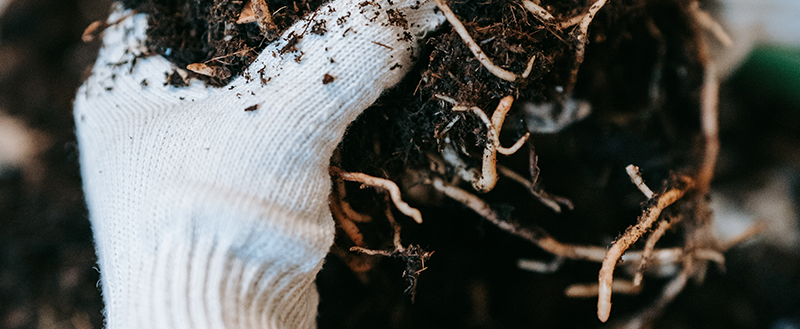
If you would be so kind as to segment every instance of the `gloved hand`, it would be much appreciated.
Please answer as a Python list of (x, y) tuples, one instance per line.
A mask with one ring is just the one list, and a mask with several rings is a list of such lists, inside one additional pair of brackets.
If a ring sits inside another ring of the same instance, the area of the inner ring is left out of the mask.
[[(196, 80), (189, 87), (177, 88), (165, 85), (166, 74), (174, 68), (161, 56), (135, 58), (142, 52), (147, 22), (143, 14), (132, 15), (105, 31), (104, 44), (91, 76), (78, 91), (74, 108), (84, 189), (95, 236), (108, 328), (315, 328), (318, 299), (314, 279), (334, 238), (334, 226), (327, 203), (330, 188), (329, 161), (347, 126), (387, 88), (399, 82), (410, 67), (420, 39), (444, 21), (432, 2), (409, 0), (376, 0), (365, 5), (362, 0), (337, 0), (318, 9), (314, 21), (326, 20), (328, 32), (323, 35), (304, 34), (295, 48), (304, 55), (296, 62), (297, 53), (280, 54), (290, 33), (301, 34), (308, 23), (304, 20), (295, 24), (276, 42), (267, 47), (244, 75), (222, 88), (211, 88)], [(112, 22), (128, 13), (119, 8), (108, 20)], [(402, 13), (405, 17), (389, 19), (388, 9)]]

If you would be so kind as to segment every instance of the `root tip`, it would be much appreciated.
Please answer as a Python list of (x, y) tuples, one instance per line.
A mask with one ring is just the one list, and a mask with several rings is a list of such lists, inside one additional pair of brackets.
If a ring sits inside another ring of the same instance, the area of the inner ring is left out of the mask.
[(597, 314), (599, 320), (604, 323), (609, 319), (610, 311), (610, 309), (605, 310), (599, 309)]

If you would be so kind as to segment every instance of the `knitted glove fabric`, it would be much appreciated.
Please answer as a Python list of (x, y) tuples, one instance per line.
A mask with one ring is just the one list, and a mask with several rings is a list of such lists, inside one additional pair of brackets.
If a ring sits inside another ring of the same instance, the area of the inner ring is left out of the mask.
[[(206, 87), (199, 80), (182, 89), (166, 85), (167, 74), (175, 69), (163, 56), (143, 57), (146, 23), (143, 13), (132, 15), (106, 30), (103, 45), (91, 76), (77, 92), (74, 109), (84, 187), (97, 249), (108, 328), (314, 328), (318, 301), (314, 279), (334, 238), (334, 226), (327, 204), (330, 186), (328, 162), (349, 123), (406, 73), (419, 46), (417, 41), (444, 21), (432, 2), (377, 0), (364, 5), (363, 0), (338, 0), (318, 8), (313, 20), (328, 22), (325, 35), (303, 34), (310, 22), (301, 20), (265, 49), (244, 75), (223, 88)], [(293, 33), (302, 36), (293, 52), (282, 52)], [(117, 8), (109, 23), (130, 13)]]

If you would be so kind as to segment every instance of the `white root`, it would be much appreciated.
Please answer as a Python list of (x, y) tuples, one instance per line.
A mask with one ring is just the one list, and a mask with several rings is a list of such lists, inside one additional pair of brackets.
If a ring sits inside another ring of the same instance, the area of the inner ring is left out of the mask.
[(701, 26), (712, 34), (724, 47), (728, 48), (732, 47), (734, 43), (731, 37), (727, 34), (722, 26), (707, 12), (701, 9), (698, 2), (695, 1), (690, 4), (689, 8), (695, 21)]
[(331, 170), (340, 176), (343, 180), (358, 182), (368, 186), (380, 188), (387, 191), (396, 207), (404, 214), (412, 218), (418, 223), (422, 223), (422, 219), (421, 212), (417, 209), (412, 207), (403, 201), (401, 195), (399, 187), (395, 183), (390, 180), (380, 178), (371, 176), (361, 173), (344, 172), (337, 168)]
[(644, 182), (638, 167), (631, 164), (626, 167), (626, 171), (630, 177), (632, 181), (640, 191), (644, 194), (647, 199), (651, 199), (654, 195), (652, 191)]
[(543, 204), (551, 209), (557, 213), (561, 213), (562, 209), (560, 204), (552, 198), (537, 192), (534, 188), (533, 183), (532, 183), (521, 175), (506, 167), (505, 166), (497, 165), (498, 174), (499, 173), (503, 176), (512, 180), (524, 186)]
[(588, 12), (582, 18), (578, 27), (578, 36), (577, 34), (578, 43), (576, 47), (576, 58), (570, 73), (570, 78), (569, 83), (565, 89), (566, 94), (571, 93), (577, 79), (577, 76), (580, 66), (584, 60), (586, 44), (588, 43), (588, 28), (597, 13), (605, 4), (607, 0), (596, 0), (590, 7)]
[[(437, 5), (454, 29), (459, 35), (476, 58), (487, 70), (499, 78), (508, 81), (513, 82), (520, 78), (526, 78), (528, 75), (520, 76), (495, 65), (480, 47), (478, 43), (474, 40), (461, 22), (445, 2), (445, 0), (434, 0)], [(529, 62), (528, 66), (532, 67), (532, 58)]]
[[(567, 297), (574, 298), (587, 298), (596, 297), (598, 294), (598, 283), (576, 283), (578, 284), (573, 284), (567, 287), (564, 292)], [(632, 295), (638, 294), (641, 290), (641, 286), (636, 285), (630, 281), (618, 280), (612, 283), (612, 289), (614, 293)]]
[(554, 16), (545, 9), (537, 4), (532, 2), (528, 0), (523, 0), (522, 3), (525, 8), (535, 16), (544, 22), (550, 22), (555, 20)]
[(610, 314), (613, 274), (616, 265), (622, 254), (648, 230), (658, 218), (664, 209), (681, 198), (685, 193), (693, 184), (688, 177), (683, 177), (684, 182), (680, 187), (671, 189), (663, 194), (655, 196), (656, 201), (654, 205), (644, 210), (643, 214), (638, 219), (637, 224), (630, 226), (622, 236), (616, 240), (608, 251), (603, 261), (598, 280), (599, 284), (598, 305), (597, 315), (602, 322), (606, 322)]
[(484, 124), (487, 130), (487, 138), (482, 159), (482, 167), (480, 177), (472, 180), (473, 186), (478, 192), (485, 193), (492, 190), (496, 184), (498, 179), (496, 165), (498, 152), (504, 155), (509, 155), (513, 154), (521, 148), (530, 136), (530, 132), (522, 137), (510, 148), (505, 148), (500, 145), (499, 135), (506, 116), (512, 105), (514, 100), (512, 96), (506, 96), (501, 100), (492, 116), (491, 121), (484, 111), (477, 107), (455, 106), (451, 110), (462, 112), (470, 112), (476, 115)]
[(636, 272), (634, 276), (633, 284), (636, 286), (640, 285), (643, 278), (643, 274), (647, 263), (647, 261), (650, 257), (657, 241), (662, 237), (671, 226), (675, 222), (671, 222), (666, 220), (662, 220), (656, 229), (648, 238), (642, 253), (642, 256), (639, 262), (639, 267)]

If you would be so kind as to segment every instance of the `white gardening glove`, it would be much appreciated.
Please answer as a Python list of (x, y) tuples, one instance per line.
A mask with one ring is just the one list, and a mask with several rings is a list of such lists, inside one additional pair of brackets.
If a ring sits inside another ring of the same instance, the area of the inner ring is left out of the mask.
[[(199, 80), (184, 88), (165, 86), (165, 73), (173, 71), (172, 65), (159, 55), (133, 60), (142, 51), (147, 19), (138, 13), (109, 28), (91, 77), (80, 87), (74, 104), (84, 187), (97, 247), (108, 328), (315, 328), (318, 299), (314, 279), (333, 240), (334, 226), (327, 203), (330, 186), (328, 162), (349, 123), (407, 72), (423, 35), (443, 22), (444, 18), (434, 12), (434, 2), (376, 0), (366, 5), (362, 0), (338, 0), (318, 9), (313, 21), (326, 20), (327, 32), (322, 36), (306, 33), (296, 46), (298, 52), (280, 55), (290, 33), (301, 34), (309, 23), (298, 21), (281, 39), (264, 50), (245, 75), (223, 88), (207, 88)], [(118, 9), (108, 21), (112, 22), (127, 14)], [(390, 22), (387, 11), (393, 8), (396, 17)]]

